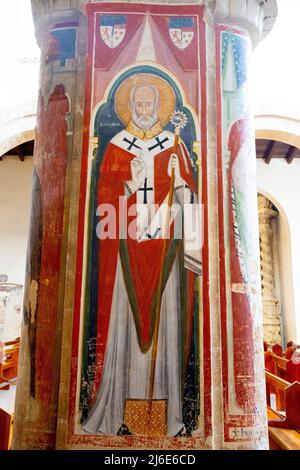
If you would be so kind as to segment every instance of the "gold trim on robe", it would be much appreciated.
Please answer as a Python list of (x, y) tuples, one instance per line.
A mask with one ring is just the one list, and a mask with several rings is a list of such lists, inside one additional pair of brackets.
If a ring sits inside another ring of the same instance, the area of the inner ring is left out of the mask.
[(132, 134), (142, 140), (149, 140), (161, 133), (163, 129), (161, 122), (159, 120), (152, 128), (145, 130), (143, 130), (138, 127), (131, 121), (130, 121), (126, 129), (126, 131)]

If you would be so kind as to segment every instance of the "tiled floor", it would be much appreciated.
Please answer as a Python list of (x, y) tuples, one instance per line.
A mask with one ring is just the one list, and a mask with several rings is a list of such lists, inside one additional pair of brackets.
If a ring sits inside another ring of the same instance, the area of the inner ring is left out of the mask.
[(11, 414), (14, 410), (15, 397), (16, 391), (16, 387), (15, 385), (11, 385), (9, 390), (0, 390), (0, 408), (6, 411)]

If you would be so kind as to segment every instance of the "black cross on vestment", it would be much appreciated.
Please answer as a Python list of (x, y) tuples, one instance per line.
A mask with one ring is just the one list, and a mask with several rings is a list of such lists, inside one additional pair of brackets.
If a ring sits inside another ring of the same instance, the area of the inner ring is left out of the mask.
[(140, 149), (142, 148), (135, 144), (135, 143), (138, 139), (135, 137), (134, 136), (132, 141), (131, 141), (125, 137), (124, 136), (123, 141), (129, 144), (128, 148), (126, 149), (130, 151), (132, 147), (134, 147), (138, 149)]
[(157, 143), (154, 145), (148, 148), (149, 151), (153, 150), (157, 147), (160, 146), (160, 148), (162, 151), (165, 147), (162, 145), (170, 139), (168, 137), (164, 137), (166, 138), (160, 141), (159, 137), (155, 137), (155, 139)]
[(153, 191), (153, 188), (149, 187), (147, 187), (147, 178), (145, 178), (144, 185), (143, 187), (138, 189), (138, 191), (144, 191), (144, 198), (143, 203), (146, 204), (147, 204), (147, 191)]

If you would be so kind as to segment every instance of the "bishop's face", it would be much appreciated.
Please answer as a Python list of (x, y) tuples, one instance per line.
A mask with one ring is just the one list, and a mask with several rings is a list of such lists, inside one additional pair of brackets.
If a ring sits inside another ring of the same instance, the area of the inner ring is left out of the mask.
[(143, 130), (150, 129), (158, 120), (158, 109), (159, 109), (157, 96), (154, 89), (151, 87), (145, 86), (141, 86), (136, 88), (133, 94), (131, 103), (130, 104), (130, 108), (132, 112), (132, 120), (134, 124)]

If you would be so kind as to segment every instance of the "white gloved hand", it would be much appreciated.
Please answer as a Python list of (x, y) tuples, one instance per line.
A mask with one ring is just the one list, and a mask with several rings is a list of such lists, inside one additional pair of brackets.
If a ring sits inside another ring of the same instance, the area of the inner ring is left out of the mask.
[(174, 168), (175, 180), (175, 185), (177, 185), (181, 183), (182, 182), (182, 178), (181, 178), (179, 161), (178, 156), (174, 153), (172, 153), (169, 160), (168, 169), (168, 175), (171, 177), (172, 168)]

